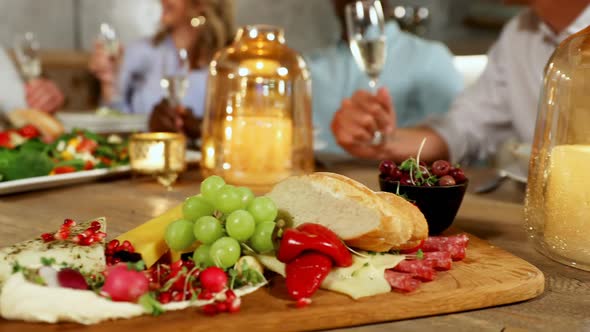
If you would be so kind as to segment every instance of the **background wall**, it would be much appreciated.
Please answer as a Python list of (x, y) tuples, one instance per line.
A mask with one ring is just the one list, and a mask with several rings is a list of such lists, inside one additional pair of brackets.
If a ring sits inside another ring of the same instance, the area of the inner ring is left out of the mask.
[[(156, 28), (160, 11), (159, 0), (0, 0), (0, 43), (5, 47), (10, 48), (15, 35), (26, 31), (34, 31), (45, 49), (89, 49), (101, 22), (111, 22), (117, 29), (123, 42), (153, 33)], [(513, 14), (513, 10), (498, 5), (499, 1), (483, 0), (388, 0), (394, 5), (419, 5), (427, 7), (430, 12), (429, 28), (424, 36), (433, 39), (442, 40), (461, 53), (483, 53), (498, 33), (497, 26)], [(238, 24), (266, 23), (283, 26), (286, 31), (288, 44), (303, 52), (328, 44), (338, 37), (338, 27), (331, 9), (330, 0), (236, 0), (236, 10)], [(464, 25), (467, 17), (478, 15), (488, 22), (487, 28), (475, 28)], [(498, 22), (494, 28), (490, 29), (490, 23), (494, 21)]]

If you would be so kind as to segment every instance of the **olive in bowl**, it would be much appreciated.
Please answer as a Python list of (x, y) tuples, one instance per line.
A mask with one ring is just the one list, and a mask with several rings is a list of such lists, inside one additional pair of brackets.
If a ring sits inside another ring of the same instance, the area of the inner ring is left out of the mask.
[(398, 165), (391, 161), (383, 161), (380, 165), (379, 183), (381, 191), (384, 191), (400, 195), (412, 202), (419, 208), (426, 218), (429, 228), (429, 235), (435, 235), (441, 233), (451, 226), (462, 202), (469, 181), (460, 167), (453, 167), (448, 161), (440, 160), (436, 161), (430, 166), (422, 162), (418, 163), (413, 157)]

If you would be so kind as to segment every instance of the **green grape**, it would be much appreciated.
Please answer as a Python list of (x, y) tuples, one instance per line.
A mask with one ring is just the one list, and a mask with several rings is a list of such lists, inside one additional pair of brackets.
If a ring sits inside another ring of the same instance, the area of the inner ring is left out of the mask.
[(247, 209), (254, 218), (257, 223), (262, 222), (270, 221), (274, 221), (278, 213), (278, 209), (274, 203), (271, 199), (267, 197), (261, 196), (256, 198), (252, 200)]
[(210, 244), (214, 242), (218, 239), (223, 236), (223, 227), (219, 221), (215, 218), (211, 216), (202, 216), (195, 222), (193, 230), (195, 238), (204, 244)]
[(249, 239), (253, 234), (255, 230), (256, 224), (254, 219), (250, 213), (244, 210), (236, 210), (229, 215), (226, 220), (225, 225), (228, 235), (235, 239), (239, 241), (245, 241)]
[(269, 221), (257, 223), (254, 233), (250, 239), (250, 244), (253, 249), (259, 253), (265, 253), (273, 250), (274, 248), (272, 237), (275, 226), (275, 222)]
[(226, 185), (219, 190), (216, 194), (214, 202), (215, 208), (223, 213), (227, 215), (241, 207), (241, 197), (234, 187)]
[(222, 237), (213, 243), (210, 248), (209, 254), (212, 260), (216, 266), (226, 269), (232, 266), (236, 263), (239, 258), (241, 254), (241, 249), (238, 241), (230, 237)]
[(249, 188), (245, 187), (237, 187), (236, 190), (240, 195), (242, 200), (242, 209), (246, 209), (247, 207), (250, 203), (255, 197), (253, 193)]
[(214, 175), (210, 176), (203, 180), (200, 187), (201, 193), (206, 201), (213, 203), (215, 200), (216, 193), (225, 185), (225, 181), (219, 176)]
[(201, 195), (198, 195), (187, 198), (183, 204), (183, 214), (184, 218), (190, 221), (195, 221), (203, 216), (208, 216), (212, 215), (214, 211), (214, 207), (204, 199)]
[(206, 244), (202, 244), (195, 250), (193, 256), (193, 260), (196, 264), (201, 265), (205, 267), (213, 266), (214, 264), (209, 254), (211, 246)]
[(195, 239), (193, 232), (193, 223), (184, 219), (180, 219), (175, 221), (168, 225), (166, 229), (165, 236), (165, 241), (170, 249), (177, 251), (181, 251), (189, 247), (194, 243)]

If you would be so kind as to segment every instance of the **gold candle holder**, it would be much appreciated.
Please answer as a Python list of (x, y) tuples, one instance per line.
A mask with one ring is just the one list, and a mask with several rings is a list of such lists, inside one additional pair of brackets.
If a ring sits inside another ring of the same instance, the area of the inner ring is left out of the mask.
[(170, 190), (172, 184), (176, 181), (179, 173), (183, 172), (186, 168), (185, 156), (186, 152), (186, 139), (184, 135), (175, 133), (164, 133), (157, 132), (153, 133), (141, 133), (132, 135), (129, 143), (130, 163), (132, 171), (143, 174), (149, 174), (155, 176), (160, 183)]

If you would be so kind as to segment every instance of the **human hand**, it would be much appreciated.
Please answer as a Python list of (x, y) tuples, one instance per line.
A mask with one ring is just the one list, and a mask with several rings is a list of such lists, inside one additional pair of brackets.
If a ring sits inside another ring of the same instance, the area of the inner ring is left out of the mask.
[(45, 79), (35, 79), (28, 81), (25, 85), (26, 99), (27, 103), (30, 108), (37, 109), (49, 113), (53, 113), (63, 106), (65, 98), (63, 94), (56, 84), (49, 80)]
[(338, 144), (352, 155), (362, 158), (373, 159), (380, 159), (384, 152), (384, 143), (377, 145), (372, 145), (371, 142), (376, 131), (379, 131), (386, 137), (392, 133), (396, 128), (396, 120), (395, 113), (391, 97), (386, 89), (382, 88), (375, 95), (363, 90), (359, 90), (351, 97), (343, 100), (340, 108), (335, 114), (331, 124), (332, 131)]

